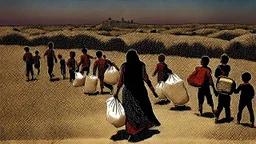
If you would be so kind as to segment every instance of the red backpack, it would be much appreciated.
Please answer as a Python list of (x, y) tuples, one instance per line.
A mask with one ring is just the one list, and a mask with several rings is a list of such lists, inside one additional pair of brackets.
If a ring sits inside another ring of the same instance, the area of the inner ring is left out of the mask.
[(207, 70), (203, 70), (207, 68), (200, 67), (196, 67), (192, 74), (191, 73), (187, 79), (188, 84), (195, 87), (202, 87), (205, 81), (206, 74), (208, 69)]

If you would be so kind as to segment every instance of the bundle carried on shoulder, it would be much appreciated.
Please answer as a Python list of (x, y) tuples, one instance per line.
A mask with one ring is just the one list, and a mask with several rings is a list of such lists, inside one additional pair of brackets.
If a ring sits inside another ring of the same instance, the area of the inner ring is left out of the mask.
[(234, 80), (228, 77), (224, 76), (219, 76), (221, 77), (218, 77), (216, 84), (216, 89), (219, 94), (228, 95), (232, 94), (236, 87), (236, 84)]
[(166, 81), (163, 88), (163, 94), (176, 105), (182, 105), (186, 104), (189, 100), (189, 96), (187, 92), (187, 90), (182, 79), (178, 76), (175, 74), (171, 74), (167, 80)]
[(187, 79), (188, 84), (195, 87), (202, 87), (204, 83), (206, 75), (207, 70), (206, 72), (206, 70), (201, 70), (206, 68), (201, 67), (196, 67), (194, 71), (189, 76)]
[(125, 125), (126, 119), (126, 117), (124, 109), (121, 103), (117, 98), (113, 97), (112, 97), (106, 100), (107, 109), (106, 110), (106, 120), (112, 124), (117, 128), (122, 126)]
[(92, 94), (96, 92), (98, 81), (98, 77), (97, 76), (91, 75), (91, 76), (86, 78), (84, 88), (84, 93)]
[(163, 81), (162, 81), (158, 83), (155, 88), (155, 92), (157, 93), (158, 97), (158, 99), (166, 99), (166, 97), (163, 93), (163, 90), (165, 82)]
[(113, 85), (117, 84), (120, 77), (120, 74), (118, 70), (113, 66), (109, 66), (105, 72), (104, 75), (104, 82), (108, 84)]
[(75, 80), (73, 82), (73, 86), (76, 87), (83, 86), (85, 82), (85, 76), (84, 76), (79, 72), (75, 72)]

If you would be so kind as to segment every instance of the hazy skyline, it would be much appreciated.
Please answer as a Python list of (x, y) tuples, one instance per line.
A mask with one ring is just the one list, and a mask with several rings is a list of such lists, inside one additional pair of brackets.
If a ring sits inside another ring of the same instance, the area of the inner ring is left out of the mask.
[(116, 20), (121, 20), (122, 16), (126, 20), (132, 20), (139, 23), (146, 24), (173, 24), (196, 23), (231, 23), (252, 24), (256, 24), (256, 16), (254, 15), (256, 12), (256, 0), (246, 0), (242, 1), (236, 0), (157, 0), (159, 1), (151, 0), (103, 0), (39, 0), (35, 1), (31, 0), (0, 0), (0, 25), (15, 25), (38, 24), (98, 24), (110, 17)]

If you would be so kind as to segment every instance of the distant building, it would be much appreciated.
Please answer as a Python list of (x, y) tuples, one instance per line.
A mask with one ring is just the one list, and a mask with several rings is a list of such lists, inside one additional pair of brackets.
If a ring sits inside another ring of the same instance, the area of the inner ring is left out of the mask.
[(138, 28), (139, 26), (139, 24), (134, 22), (133, 20), (129, 21), (125, 21), (123, 17), (122, 20), (123, 21), (112, 20), (110, 17), (108, 20), (104, 21), (99, 25), (98, 26), (97, 25), (98, 29), (109, 31), (110, 31), (114, 28)]

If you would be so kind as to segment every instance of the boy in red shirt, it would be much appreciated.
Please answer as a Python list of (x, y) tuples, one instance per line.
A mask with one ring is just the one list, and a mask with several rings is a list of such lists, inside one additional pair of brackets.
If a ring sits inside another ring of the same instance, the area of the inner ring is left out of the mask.
[(110, 89), (110, 94), (114, 93), (113, 92), (113, 86), (104, 82), (104, 74), (106, 70), (108, 67), (108, 65), (112, 65), (112, 62), (107, 59), (102, 58), (102, 51), (98, 51), (97, 50), (96, 55), (98, 59), (95, 62), (93, 68), (93, 75), (96, 75), (96, 71), (98, 70), (98, 77), (100, 81), (101, 94), (105, 93), (103, 91), (104, 86), (105, 86)]
[(34, 60), (33, 56), (31, 52), (29, 52), (30, 48), (26, 46), (24, 49), (25, 53), (23, 56), (23, 59), (26, 63), (26, 71), (27, 81), (28, 81), (30, 80), (29, 77), (29, 73), (31, 73), (31, 78), (32, 76), (31, 80), (32, 80), (34, 80), (34, 76), (33, 67)]
[(203, 108), (202, 106), (204, 102), (204, 96), (206, 97), (207, 101), (207, 103), (211, 106), (213, 114), (214, 114), (214, 105), (210, 89), (210, 85), (213, 89), (216, 96), (217, 94), (217, 92), (214, 86), (214, 85), (211, 74), (211, 70), (208, 66), (210, 59), (208, 56), (202, 56), (201, 59), (201, 67), (198, 67), (198, 70), (203, 71), (204, 71), (205, 76), (204, 77), (204, 82), (202, 87), (198, 88), (198, 102), (199, 106), (198, 110), (199, 110), (201, 116), (203, 113)]
[(93, 57), (87, 54), (87, 49), (85, 48), (82, 49), (83, 55), (81, 55), (80, 60), (79, 64), (78, 62), (78, 67), (79, 69), (80, 65), (82, 65), (81, 68), (80, 73), (83, 74), (84, 74), (84, 71), (86, 71), (86, 75), (88, 75), (90, 70), (90, 66), (91, 64), (90, 59), (96, 59), (96, 57)]
[(155, 70), (152, 75), (153, 77), (157, 74), (158, 74), (157, 77), (157, 81), (159, 82), (163, 81), (165, 82), (168, 78), (168, 74), (172, 74), (172, 70), (168, 68), (167, 64), (163, 61), (165, 61), (165, 56), (164, 54), (160, 54), (158, 57), (158, 60), (159, 62), (156, 67)]
[(57, 58), (53, 49), (54, 47), (54, 46), (53, 42), (49, 42), (48, 45), (48, 49), (45, 51), (44, 56), (44, 57), (47, 56), (47, 57), (48, 73), (50, 77), (50, 81), (51, 81), (54, 75), (53, 72), (54, 64), (54, 60), (56, 64), (57, 62)]

